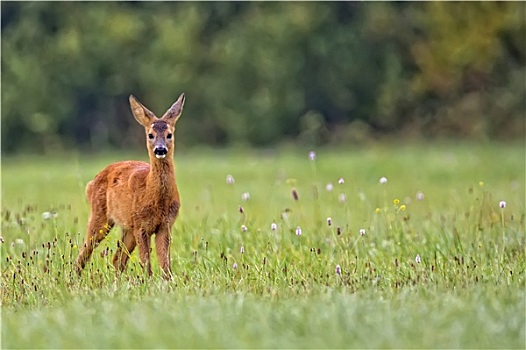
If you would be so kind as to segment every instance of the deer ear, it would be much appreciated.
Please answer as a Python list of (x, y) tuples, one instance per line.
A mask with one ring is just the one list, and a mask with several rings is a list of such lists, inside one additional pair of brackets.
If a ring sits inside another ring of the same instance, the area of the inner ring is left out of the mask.
[(145, 107), (132, 95), (130, 95), (129, 99), (131, 110), (136, 120), (142, 125), (146, 127), (150, 125), (156, 117), (153, 113)]
[(183, 92), (178, 99), (167, 111), (163, 116), (161, 119), (173, 126), (179, 118), (180, 117), (182, 113), (185, 100), (185, 95)]

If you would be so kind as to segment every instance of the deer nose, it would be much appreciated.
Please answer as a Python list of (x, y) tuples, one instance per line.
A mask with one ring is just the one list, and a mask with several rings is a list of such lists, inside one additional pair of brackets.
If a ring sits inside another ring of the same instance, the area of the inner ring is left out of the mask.
[(157, 158), (163, 158), (167, 155), (168, 151), (166, 147), (162, 146), (158, 146), (154, 148), (154, 153)]

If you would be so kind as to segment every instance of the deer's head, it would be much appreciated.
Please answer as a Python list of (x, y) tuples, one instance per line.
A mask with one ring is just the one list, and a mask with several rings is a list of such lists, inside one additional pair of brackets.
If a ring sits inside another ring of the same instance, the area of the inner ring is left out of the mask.
[(182, 113), (185, 100), (185, 96), (183, 92), (178, 99), (166, 112), (161, 118), (157, 118), (151, 111), (144, 106), (132, 95), (129, 99), (132, 112), (135, 118), (140, 124), (144, 126), (147, 139), (147, 146), (150, 157), (154, 156), (158, 159), (163, 159), (167, 156), (173, 157), (174, 137), (175, 125)]

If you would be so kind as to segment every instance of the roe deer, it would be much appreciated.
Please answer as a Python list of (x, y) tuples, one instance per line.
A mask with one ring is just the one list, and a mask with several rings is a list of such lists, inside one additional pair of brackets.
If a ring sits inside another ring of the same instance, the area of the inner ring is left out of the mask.
[(123, 229), (113, 261), (114, 268), (120, 272), (124, 270), (130, 255), (137, 245), (141, 265), (151, 276), (150, 253), (151, 236), (155, 234), (155, 241), (158, 261), (165, 278), (171, 279), (170, 254), (171, 231), (180, 207), (180, 200), (175, 178), (173, 154), (175, 125), (182, 112), (186, 96), (182, 93), (178, 99), (161, 118), (157, 117), (133, 96), (129, 98), (132, 112), (136, 120), (145, 127), (146, 141), (150, 163), (135, 161), (124, 161), (111, 164), (101, 171), (86, 187), (86, 194), (91, 207), (85, 242), (79, 253), (76, 263), (76, 270), (80, 274), (90, 257), (94, 249), (105, 237), (115, 224)]

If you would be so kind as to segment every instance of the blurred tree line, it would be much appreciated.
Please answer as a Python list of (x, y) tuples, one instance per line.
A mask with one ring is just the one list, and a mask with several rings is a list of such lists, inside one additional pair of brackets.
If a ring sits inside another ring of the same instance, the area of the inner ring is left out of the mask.
[(308, 144), (346, 144), (389, 135), (424, 138), (455, 137), (478, 139), (524, 139), (526, 102), (525, 80), (526, 40), (525, 2), (365, 2), (1, 2), (1, 79), (2, 153), (29, 150), (47, 152), (68, 149), (98, 150), (110, 148), (143, 147), (144, 136), (129, 112), (128, 95), (133, 94), (160, 117), (182, 91), (187, 94), (185, 112), (179, 123), (178, 144), (193, 144), (259, 146), (291, 140)]

